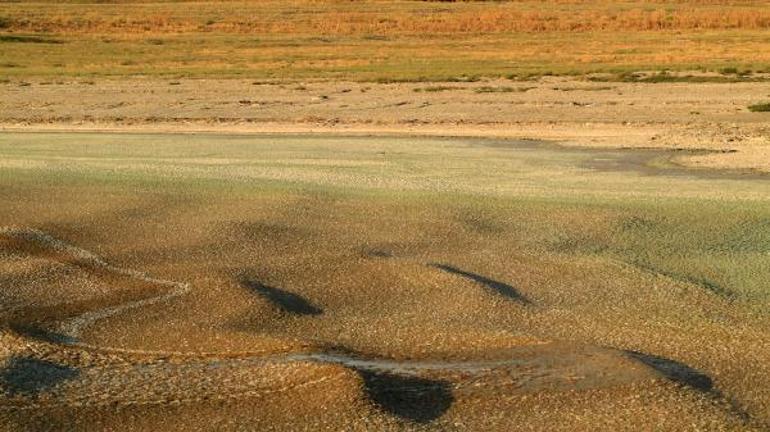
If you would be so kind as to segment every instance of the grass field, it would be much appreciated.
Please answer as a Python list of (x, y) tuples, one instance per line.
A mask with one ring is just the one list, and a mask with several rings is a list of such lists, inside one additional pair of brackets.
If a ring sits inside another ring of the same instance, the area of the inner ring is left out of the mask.
[[(664, 151), (568, 150), (532, 142), (468, 139), (112, 134), (7, 134), (0, 135), (0, 219), (16, 228), (0, 233), (1, 284), (15, 284), (16, 291), (4, 290), (2, 321), (13, 329), (42, 328), (21, 333), (29, 345), (8, 342), (5, 349), (65, 384), (50, 390), (15, 390), (4, 403), (29, 403), (34, 394), (46, 395), (49, 405), (34, 417), (0, 413), (3, 424), (30, 427), (46, 421), (77, 421), (151, 428), (169, 421), (181, 429), (236, 417), (235, 425), (297, 425), (296, 421), (332, 428), (360, 426), (363, 417), (376, 429), (452, 428), (458, 421), (497, 428), (527, 423), (534, 429), (570, 424), (582, 428), (616, 428), (633, 416), (636, 425), (686, 430), (689, 426), (748, 429), (768, 421), (768, 363), (770, 215), (766, 179), (678, 169)], [(366, 366), (279, 362), (267, 369), (248, 366), (257, 353), (344, 352), (368, 359), (486, 359), (512, 349), (536, 350), (534, 370), (552, 364), (529, 384), (504, 384), (528, 374), (477, 376), (468, 371), (403, 384), (391, 375), (371, 375)], [(190, 289), (160, 302), (97, 317), (98, 325), (82, 325), (77, 339), (94, 347), (86, 358), (77, 346), (51, 349), (39, 334), (52, 331), (55, 320), (163, 292), (154, 278), (127, 283), (124, 268), (189, 285)], [(270, 387), (291, 376), (303, 381), (336, 377), (333, 385), (301, 390), (322, 405), (273, 396), (260, 404), (259, 391), (209, 404), (247, 379)], [(628, 352), (662, 374), (662, 381), (644, 375), (611, 352), (582, 354), (586, 346)], [(396, 389), (421, 387), (431, 401), (419, 415)], [(0, 378), (7, 393), (20, 374), (10, 365)], [(201, 352), (215, 352), (218, 367), (196, 361)], [(47, 234), (69, 245), (46, 252)], [(567, 345), (556, 364), (545, 350)], [(60, 404), (79, 399), (82, 407), (63, 412)], [(189, 400), (181, 403), (153, 402), (151, 397)], [(84, 283), (91, 278), (107, 278), (111, 284)], [(163, 377), (164, 388), (143, 381)], [(104, 413), (97, 400), (118, 408)], [(359, 370), (361, 383), (353, 376), (343, 370)], [(80, 249), (99, 255), (106, 266)]]
[(97, 75), (101, 76), (154, 75), (181, 77), (227, 76), (277, 80), (334, 79), (369, 81), (423, 81), (467, 80), (482, 77), (527, 77), (554, 74), (620, 73), (641, 70), (731, 71), (727, 77), (738, 78), (750, 72), (770, 72), (770, 4), (766, 1), (633, 1), (618, 2), (557, 1), (468, 2), (368, 1), (350, 2), (312, 1), (200, 2), (123, 2), (91, 4), (76, 2), (17, 2), (0, 4), (0, 77)]

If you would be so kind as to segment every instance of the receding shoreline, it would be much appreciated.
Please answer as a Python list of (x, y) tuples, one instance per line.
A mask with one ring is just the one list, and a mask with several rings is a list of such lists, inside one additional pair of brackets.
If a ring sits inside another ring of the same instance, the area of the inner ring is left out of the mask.
[(377, 84), (348, 82), (309, 82), (300, 87), (292, 84), (254, 84), (249, 80), (182, 79), (173, 82), (155, 78), (98, 79), (88, 86), (74, 81), (45, 85), (33, 81), (29, 86), (3, 85), (5, 96), (0, 103), (0, 131), (81, 131), (179, 133), (396, 135), (530, 139), (556, 141), (567, 147), (676, 149), (696, 152), (678, 158), (678, 163), (691, 167), (770, 172), (770, 118), (767, 113), (749, 111), (747, 107), (770, 94), (770, 83), (615, 83), (597, 88), (596, 84), (573, 78), (550, 77), (527, 83), (527, 92), (474, 92), (478, 88), (507, 88), (513, 84), (506, 80), (447, 84), (447, 92), (418, 92), (424, 83)]

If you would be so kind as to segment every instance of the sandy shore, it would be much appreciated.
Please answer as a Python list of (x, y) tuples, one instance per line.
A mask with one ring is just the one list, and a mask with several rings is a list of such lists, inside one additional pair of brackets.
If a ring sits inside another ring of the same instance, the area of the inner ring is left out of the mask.
[(269, 83), (246, 80), (169, 80), (147, 78), (12, 82), (1, 85), (4, 96), (0, 102), (0, 130), (86, 130), (178, 132), (392, 134), (529, 138), (553, 140), (571, 146), (709, 149), (715, 153), (683, 156), (680, 161), (687, 165), (714, 168), (745, 169), (770, 172), (770, 113), (751, 113), (746, 106), (770, 98), (770, 83), (656, 83), (603, 83), (556, 77), (533, 82), (503, 80), (468, 83), (412, 83), (382, 84), (341, 82)]

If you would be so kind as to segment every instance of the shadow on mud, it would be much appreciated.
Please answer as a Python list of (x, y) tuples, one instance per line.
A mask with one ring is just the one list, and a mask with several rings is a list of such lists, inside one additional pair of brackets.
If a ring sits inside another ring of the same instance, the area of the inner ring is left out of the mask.
[(503, 296), (526, 305), (531, 304), (531, 301), (521, 294), (519, 293), (517, 289), (510, 285), (478, 274), (462, 270), (450, 265), (439, 263), (431, 263), (430, 266), (438, 269), (470, 280), (480, 284), (494, 291)]
[(11, 396), (20, 395), (33, 397), (50, 389), (62, 382), (76, 378), (80, 374), (77, 369), (43, 360), (26, 357), (12, 357), (0, 372), (0, 384), (6, 393)]
[(284, 312), (296, 315), (317, 316), (323, 313), (322, 309), (314, 305), (304, 298), (298, 295), (282, 289), (271, 287), (249, 278), (245, 278), (241, 280), (241, 285), (250, 291), (264, 298)]
[(12, 323), (8, 325), (10, 329), (15, 332), (26, 337), (51, 343), (62, 344), (72, 344), (77, 342), (77, 339), (59, 332), (48, 329), (44, 325), (36, 323)]
[(720, 400), (725, 402), (729, 412), (748, 424), (751, 420), (751, 416), (745, 410), (741, 409), (735, 401), (716, 388), (712, 379), (704, 373), (683, 363), (673, 360), (649, 354), (628, 350), (624, 352), (630, 357), (640, 362), (653, 369), (669, 380), (683, 386), (688, 387), (708, 395), (716, 400)]
[(634, 351), (626, 351), (627, 355), (655, 370), (668, 379), (681, 385), (687, 386), (702, 392), (710, 393), (714, 391), (713, 380), (708, 376), (702, 372), (682, 363), (672, 360), (652, 355)]
[(389, 374), (363, 370), (357, 371), (364, 380), (365, 389), (369, 398), (381, 409), (400, 418), (419, 423), (428, 423), (442, 416), (451, 406), (454, 400), (449, 382), (402, 375)]

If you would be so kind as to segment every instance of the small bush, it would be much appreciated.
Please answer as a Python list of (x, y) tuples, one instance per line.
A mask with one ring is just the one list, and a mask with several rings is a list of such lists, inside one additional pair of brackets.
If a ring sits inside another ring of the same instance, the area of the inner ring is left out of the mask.
[(526, 92), (535, 88), (536, 87), (509, 87), (505, 86), (499, 87), (485, 86), (474, 88), (474, 92), (479, 93), (501, 93), (522, 92)]
[(456, 90), (457, 88), (458, 87), (444, 86), (430, 86), (428, 87), (416, 88), (412, 91), (417, 92), (440, 92), (452, 90)]
[(770, 103), (761, 103), (759, 104), (755, 104), (748, 107), (749, 111), (754, 112), (770, 112)]
[(484, 87), (479, 87), (474, 89), (474, 92), (479, 93), (507, 93), (515, 91), (514, 88), (510, 87), (500, 87), (482, 86)]

